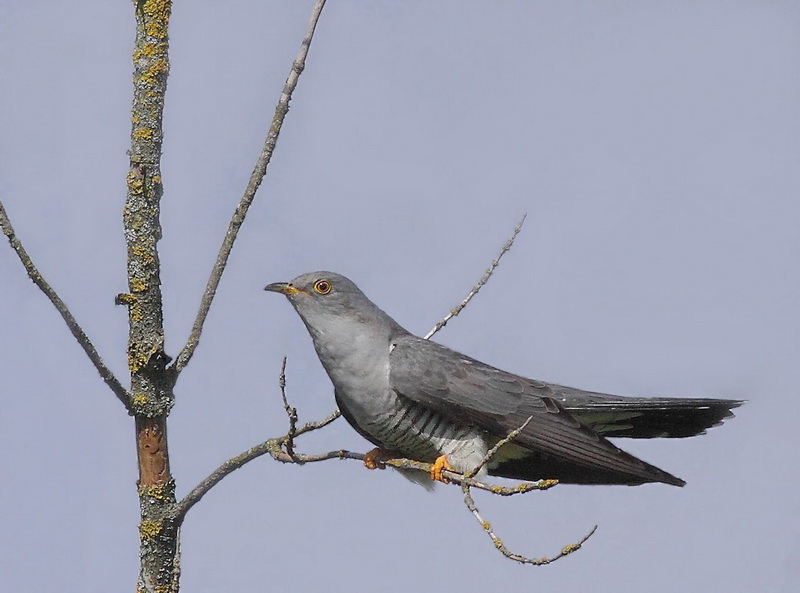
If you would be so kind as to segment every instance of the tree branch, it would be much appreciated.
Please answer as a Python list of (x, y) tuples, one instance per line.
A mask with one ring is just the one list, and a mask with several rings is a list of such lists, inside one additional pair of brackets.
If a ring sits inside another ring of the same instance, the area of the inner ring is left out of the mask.
[(285, 373), (287, 358), (285, 355), (282, 361), (281, 370), (279, 378), (279, 386), (283, 402), (284, 409), (287, 414), (289, 422), (289, 429), (286, 436), (286, 452), (292, 457), (294, 457), (294, 439), (297, 433), (296, 425), (298, 420), (297, 409), (290, 406), (287, 399), (285, 390), (286, 384), (286, 378)]
[(301, 74), (305, 67), (305, 63), (319, 18), (326, 0), (317, 0), (311, 15), (309, 24), (298, 55), (294, 62), (275, 110), (270, 129), (260, 156), (257, 161), (243, 196), (231, 220), (210, 275), (197, 315), (187, 342), (172, 367), (175, 373), (180, 373), (192, 357), (198, 345), (205, 321), (238, 233), (258, 189), (265, 175), (279, 136), (285, 117), (289, 110), (289, 104)]
[[(335, 451), (320, 455), (307, 456), (294, 454), (290, 455), (283, 450), (289, 438), (289, 434), (278, 437), (272, 438), (247, 450), (223, 463), (175, 505), (174, 518), (180, 526), (187, 512), (209, 491), (224, 478), (247, 463), (267, 453), (271, 454), (274, 458), (287, 463), (295, 463), (300, 464), (334, 458), (357, 458), (351, 456), (358, 455), (345, 451)], [(321, 421), (307, 423), (294, 431), (293, 438), (328, 425), (339, 417), (340, 413), (336, 411)]]
[(66, 305), (51, 286), (45, 280), (34, 264), (16, 235), (2, 203), (0, 200), (0, 227), (8, 239), (11, 246), (18, 256), (29, 277), (34, 283), (47, 297), (62, 317), (73, 335), (93, 364), (103, 380), (126, 408), (130, 411), (130, 398), (128, 392), (120, 383), (109, 368), (103, 363), (102, 359), (92, 343)]
[[(505, 438), (501, 439), (493, 446), (487, 452), (476, 467), (464, 474), (465, 476), (470, 478), (475, 476), (496, 454), (500, 448), (512, 441), (519, 435), (532, 420), (534, 416), (529, 416), (522, 425), (508, 434)], [(552, 481), (557, 483), (556, 479)]]
[(530, 558), (514, 553), (507, 549), (504, 543), (494, 532), (490, 523), (483, 519), (478, 510), (471, 495), (468, 485), (462, 483), (462, 490), (464, 493), (464, 499), (467, 507), (487, 534), (492, 540), (496, 548), (505, 556), (510, 559), (523, 564), (542, 565), (551, 563), (578, 550), (595, 532), (597, 528), (597, 524), (580, 540), (576, 543), (565, 546), (559, 553), (551, 557)]
[(424, 337), (425, 340), (429, 339), (444, 327), (453, 317), (457, 316), (488, 281), (498, 266), (502, 258), (511, 248), (525, 221), (527, 214), (525, 214), (515, 228), (511, 236), (505, 243), (496, 259), (492, 261), (491, 265), (485, 272), (476, 285), (471, 289), (466, 298), (437, 323)]
[[(529, 558), (509, 551), (502, 540), (494, 533), (490, 523), (483, 519), (475, 503), (470, 491), (471, 485), (464, 480), (461, 485), (465, 504), (478, 522), (493, 542), (496, 548), (505, 556), (520, 563), (536, 565), (548, 564), (579, 549), (594, 533), (597, 528), (597, 524), (576, 544), (566, 545), (555, 557)], [(507, 436), (496, 443), (486, 454), (478, 465), (463, 476), (470, 479), (487, 463), (495, 456), (499, 449), (517, 437), (531, 421), (533, 417), (529, 416), (521, 426), (510, 432)], [(543, 483), (550, 487), (558, 483), (557, 480), (544, 480)]]
[[(249, 462), (269, 453), (274, 459), (283, 463), (305, 464), (335, 459), (349, 459), (363, 462), (365, 455), (347, 450), (337, 450), (311, 455), (293, 452), (290, 454), (285, 450), (291, 435), (287, 434), (269, 439), (224, 462), (181, 500), (175, 506), (174, 516), (180, 525), (188, 511), (206, 494), (224, 478)], [(533, 483), (522, 483), (515, 486), (507, 487), (483, 483), (455, 472), (446, 471), (442, 473), (455, 485), (466, 484), (470, 487), (486, 491), (499, 496), (511, 496), (537, 490), (546, 490), (557, 484), (557, 480), (544, 480)], [(433, 464), (402, 458), (385, 459), (385, 465), (401, 469), (411, 469), (430, 474)], [(309, 432), (323, 428), (341, 416), (340, 412), (336, 411), (321, 421), (311, 422), (305, 424), (294, 432), (292, 439)]]
[[(247, 450), (223, 463), (174, 506), (174, 517), (178, 525), (182, 523), (188, 510), (198, 502), (204, 495), (229, 474), (255, 459), (269, 453), (274, 459), (283, 463), (305, 464), (333, 459), (348, 459), (364, 461), (365, 455), (345, 450), (339, 450), (310, 455), (295, 453), (294, 442), (296, 438), (309, 432), (323, 428), (340, 417), (341, 413), (337, 410), (321, 421), (309, 422), (297, 429), (297, 410), (289, 404), (285, 391), (285, 374), (286, 360), (284, 357), (279, 378), (279, 385), (285, 410), (289, 420), (289, 429), (285, 435), (272, 438)], [(525, 493), (534, 490), (546, 490), (557, 484), (557, 480), (544, 480), (534, 483), (524, 483), (511, 487), (505, 487), (487, 484), (474, 480), (472, 475), (463, 475), (449, 471), (442, 472), (455, 485), (466, 484), (470, 487), (481, 489), (500, 496), (508, 496)], [(384, 464), (400, 469), (411, 469), (431, 474), (432, 464), (401, 458), (386, 459)], [(526, 426), (524, 425), (497, 444), (487, 455), (485, 464), (498, 448), (517, 435)]]

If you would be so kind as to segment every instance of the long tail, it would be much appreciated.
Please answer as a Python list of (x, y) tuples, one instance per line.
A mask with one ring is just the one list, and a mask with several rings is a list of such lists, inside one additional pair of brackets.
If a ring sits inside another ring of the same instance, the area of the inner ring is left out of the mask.
[(564, 407), (575, 419), (605, 437), (648, 438), (685, 438), (705, 433), (707, 429), (720, 425), (726, 419), (734, 416), (732, 409), (742, 405), (743, 401), (737, 400), (690, 398), (633, 398), (586, 392), (564, 388), (565, 392), (560, 393), (558, 398)]

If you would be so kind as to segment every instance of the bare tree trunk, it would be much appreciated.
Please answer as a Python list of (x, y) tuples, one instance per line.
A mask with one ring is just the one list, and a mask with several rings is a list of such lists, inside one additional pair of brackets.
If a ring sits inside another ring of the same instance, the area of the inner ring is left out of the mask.
[(168, 48), (168, 27), (171, 10), (171, 0), (135, 0), (136, 35), (133, 55), (134, 75), (130, 161), (123, 218), (128, 260), (127, 264), (129, 292), (118, 297), (118, 302), (127, 305), (129, 318), (128, 363), (131, 379), (131, 410), (135, 418), (135, 424), (139, 472), (138, 491), (140, 502), (140, 570), (137, 591), (178, 591), (178, 526), (173, 517), (175, 486), (170, 470), (167, 440), (167, 418), (174, 401), (172, 373), (167, 370), (168, 357), (165, 353), (160, 269), (157, 242), (161, 236), (159, 216), (161, 196), (163, 192), (160, 165), (163, 134), (162, 119), (169, 65)]

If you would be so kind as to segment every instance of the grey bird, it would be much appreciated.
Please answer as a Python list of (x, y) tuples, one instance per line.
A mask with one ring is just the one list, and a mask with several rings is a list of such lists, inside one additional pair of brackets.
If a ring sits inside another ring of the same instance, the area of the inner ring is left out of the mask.
[(491, 447), (530, 420), (513, 441), (503, 446), (478, 473), (523, 480), (556, 479), (563, 483), (636, 485), (655, 481), (682, 487), (686, 482), (621, 450), (605, 437), (651, 438), (696, 436), (721, 423), (743, 401), (726, 399), (640, 398), (602, 394), (529, 379), (493, 367), (431, 341), (413, 335), (368, 299), (350, 279), (330, 271), (303, 274), (291, 281), (269, 284), (264, 290), (285, 294), (310, 332), (318, 356), (334, 386), (336, 402), (344, 417), (360, 434), (379, 447), (368, 454), (364, 465), (378, 467), (382, 458), (403, 457), (435, 464), (431, 478), (442, 480), (443, 469), (464, 473), (478, 467)]

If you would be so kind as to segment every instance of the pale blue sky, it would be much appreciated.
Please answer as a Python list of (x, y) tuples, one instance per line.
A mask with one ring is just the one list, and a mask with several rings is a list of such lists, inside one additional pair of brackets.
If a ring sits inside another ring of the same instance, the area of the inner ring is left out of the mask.
[[(532, 556), (551, 555), (598, 523), (599, 530), (582, 551), (545, 568), (519, 566), (499, 556), (463, 505), (458, 489), (441, 487), (432, 495), (388, 472), (368, 472), (356, 462), (330, 462), (299, 468), (261, 458), (226, 479), (189, 513), (182, 535), (183, 591), (435, 591), (488, 589), (622, 592), (793, 591), (800, 574), (798, 386), (800, 382), (800, 233), (800, 4), (788, 1), (364, 2), (329, 0), (268, 176), (234, 251), (196, 356), (176, 387), (177, 404), (170, 419), (170, 448), (179, 494), (184, 494), (222, 461), (286, 428), (276, 383), (281, 357), (288, 354), (288, 392), (303, 421), (324, 417), (334, 406), (331, 387), (299, 319), (284, 300), (262, 291), (263, 285), (320, 268), (344, 273), (409, 330), (423, 333), (465, 295), (526, 211), (527, 227), (488, 287), (436, 338), (459, 351), (525, 376), (624, 395), (748, 398), (734, 420), (700, 438), (618, 444), (688, 481), (687, 487), (562, 487), (512, 500), (476, 497), (482, 511), (513, 550)], [(8, 2), (0, 5), (0, 197), (31, 255), (125, 384), (126, 313), (112, 302), (126, 287), (121, 219), (130, 128), (132, 5), (127, 2)], [(138, 567), (136, 472), (132, 421), (95, 372), (49, 303), (28, 280), (10, 248), (0, 245), (0, 354), (1, 590), (26, 592), (133, 590)], [(311, 1), (180, 2), (174, 10), (165, 130), (162, 262), (168, 353), (182, 347), (230, 215), (245, 186), (306, 24)], [(367, 443), (341, 421), (299, 443), (300, 450), (368, 449)]]

